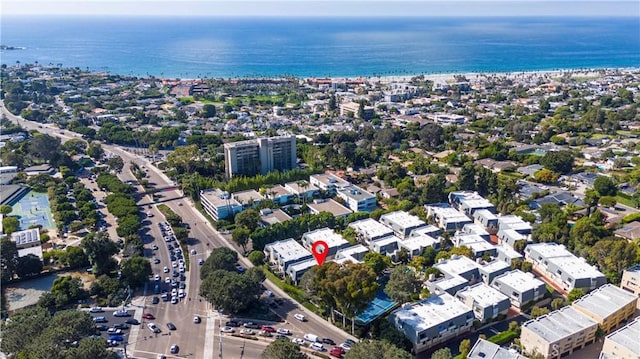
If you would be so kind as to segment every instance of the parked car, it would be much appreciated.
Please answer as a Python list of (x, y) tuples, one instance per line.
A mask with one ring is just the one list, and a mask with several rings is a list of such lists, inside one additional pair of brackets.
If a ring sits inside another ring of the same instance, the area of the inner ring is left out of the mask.
[(194, 323), (199, 324), (201, 322), (201, 318), (200, 317), (196, 315), (195, 317), (194, 315), (193, 321)]
[(115, 324), (114, 327), (115, 328), (124, 330), (129, 329), (129, 325), (128, 325), (124, 323), (117, 323), (119, 324)]
[(167, 325), (168, 329), (171, 330), (176, 330), (176, 326), (171, 322), (168, 322)]
[(170, 352), (173, 354), (177, 354), (179, 351), (179, 346), (175, 344), (172, 344), (170, 348)]
[(284, 335), (290, 335), (292, 334), (290, 330), (285, 328), (279, 328), (275, 331), (279, 334)]
[(331, 349), (329, 353), (330, 355), (337, 358), (341, 358), (344, 353), (345, 353), (344, 349), (343, 349), (339, 347), (335, 347)]
[(95, 323), (105, 323), (109, 321), (103, 316), (97, 316), (99, 317), (94, 317), (93, 320)]
[(140, 323), (137, 319), (133, 318), (130, 318), (125, 321), (126, 324), (137, 325), (141, 324)]
[(100, 307), (92, 307), (90, 310), (91, 313), (100, 313), (105, 311)]
[(328, 338), (322, 338), (322, 343), (326, 344), (333, 345), (335, 346), (336, 344), (332, 339)]
[(155, 323), (148, 323), (147, 326), (153, 333), (160, 333), (161, 331), (156, 325)]
[(239, 327), (240, 324), (236, 321), (232, 320), (225, 322), (225, 326), (234, 327)]
[(155, 316), (153, 314), (149, 313), (144, 313), (143, 315), (142, 313), (142, 318), (147, 319), (155, 319)]
[(276, 330), (276, 329), (270, 326), (264, 325), (263, 325), (261, 329), (266, 332), (272, 333), (277, 331)]
[(292, 341), (297, 344), (300, 345), (305, 345), (306, 341), (304, 339), (300, 338), (293, 338)]
[(132, 315), (126, 311), (115, 311), (113, 315), (116, 317), (128, 317)]
[(121, 329), (113, 328), (108, 328), (107, 333), (110, 334), (118, 334), (118, 335), (122, 333)]
[(95, 326), (98, 331), (106, 331), (110, 328), (107, 325), (103, 324), (99, 324)]
[(321, 343), (313, 342), (310, 346), (311, 349), (323, 352), (327, 351)]
[(297, 313), (293, 315), (295, 316), (294, 317), (298, 320), (302, 322), (305, 322), (306, 321), (306, 317), (303, 314)]
[(121, 335), (113, 335), (109, 336), (108, 340), (115, 341), (119, 341), (117, 342), (124, 341), (124, 337)]
[(240, 334), (251, 335), (255, 335), (255, 331), (251, 329), (245, 328), (240, 331)]
[(152, 299), (152, 304), (158, 304), (160, 300), (159, 301), (159, 297), (155, 296)]
[(246, 328), (257, 329), (259, 328), (259, 326), (258, 324), (254, 322), (248, 321), (249, 322), (246, 322), (242, 325)]
[(221, 332), (226, 333), (234, 333), (235, 331), (232, 327), (226, 326), (225, 326), (221, 328)]

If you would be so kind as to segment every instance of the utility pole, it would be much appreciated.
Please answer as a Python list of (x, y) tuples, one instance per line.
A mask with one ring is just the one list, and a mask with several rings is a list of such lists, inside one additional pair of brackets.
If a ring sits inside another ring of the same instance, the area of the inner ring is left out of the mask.
[[(222, 345), (223, 335), (221, 334), (219, 334), (219, 358), (221, 358), (223, 357), (222, 350)], [(220, 319), (218, 319), (218, 323), (220, 327), (221, 324)]]

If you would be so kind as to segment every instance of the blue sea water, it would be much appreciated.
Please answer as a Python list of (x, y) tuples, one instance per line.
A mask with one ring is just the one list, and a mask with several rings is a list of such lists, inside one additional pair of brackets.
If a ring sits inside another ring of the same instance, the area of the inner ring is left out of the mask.
[(23, 50), (2, 51), (0, 61), (4, 64), (26, 63), (57, 64), (122, 74), (189, 78), (297, 75), (302, 76), (389, 76), (426, 73), (501, 72), (587, 68), (640, 67), (640, 19), (631, 17), (621, 18), (381, 18), (271, 18), (69, 17), (7, 17), (2, 17), (0, 41), (3, 45), (27, 47)]

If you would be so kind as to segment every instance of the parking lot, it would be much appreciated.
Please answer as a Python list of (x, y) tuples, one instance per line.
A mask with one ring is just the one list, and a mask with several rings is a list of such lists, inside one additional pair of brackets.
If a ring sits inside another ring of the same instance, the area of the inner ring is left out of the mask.
[(116, 347), (121, 347), (127, 344), (130, 340), (130, 335), (132, 328), (140, 325), (139, 321), (134, 319), (135, 311), (131, 310), (122, 311), (121, 309), (115, 309), (111, 308), (106, 310), (96, 307), (89, 309), (89, 312), (93, 319), (96, 326), (96, 334), (106, 339), (109, 346)]

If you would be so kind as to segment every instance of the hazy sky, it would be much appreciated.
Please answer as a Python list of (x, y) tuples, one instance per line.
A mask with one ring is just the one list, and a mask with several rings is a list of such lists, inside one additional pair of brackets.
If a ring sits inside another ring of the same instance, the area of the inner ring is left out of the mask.
[(0, 13), (7, 15), (61, 15), (65, 14), (88, 15), (163, 15), (196, 16), (609, 16), (632, 16), (640, 18), (640, 0), (546, 0), (500, 0), (496, 1), (474, 0), (459, 1), (455, 0), (345, 0), (202, 0), (193, 1), (189, 0), (68, 0), (64, 1), (44, 0), (1, 0)]

